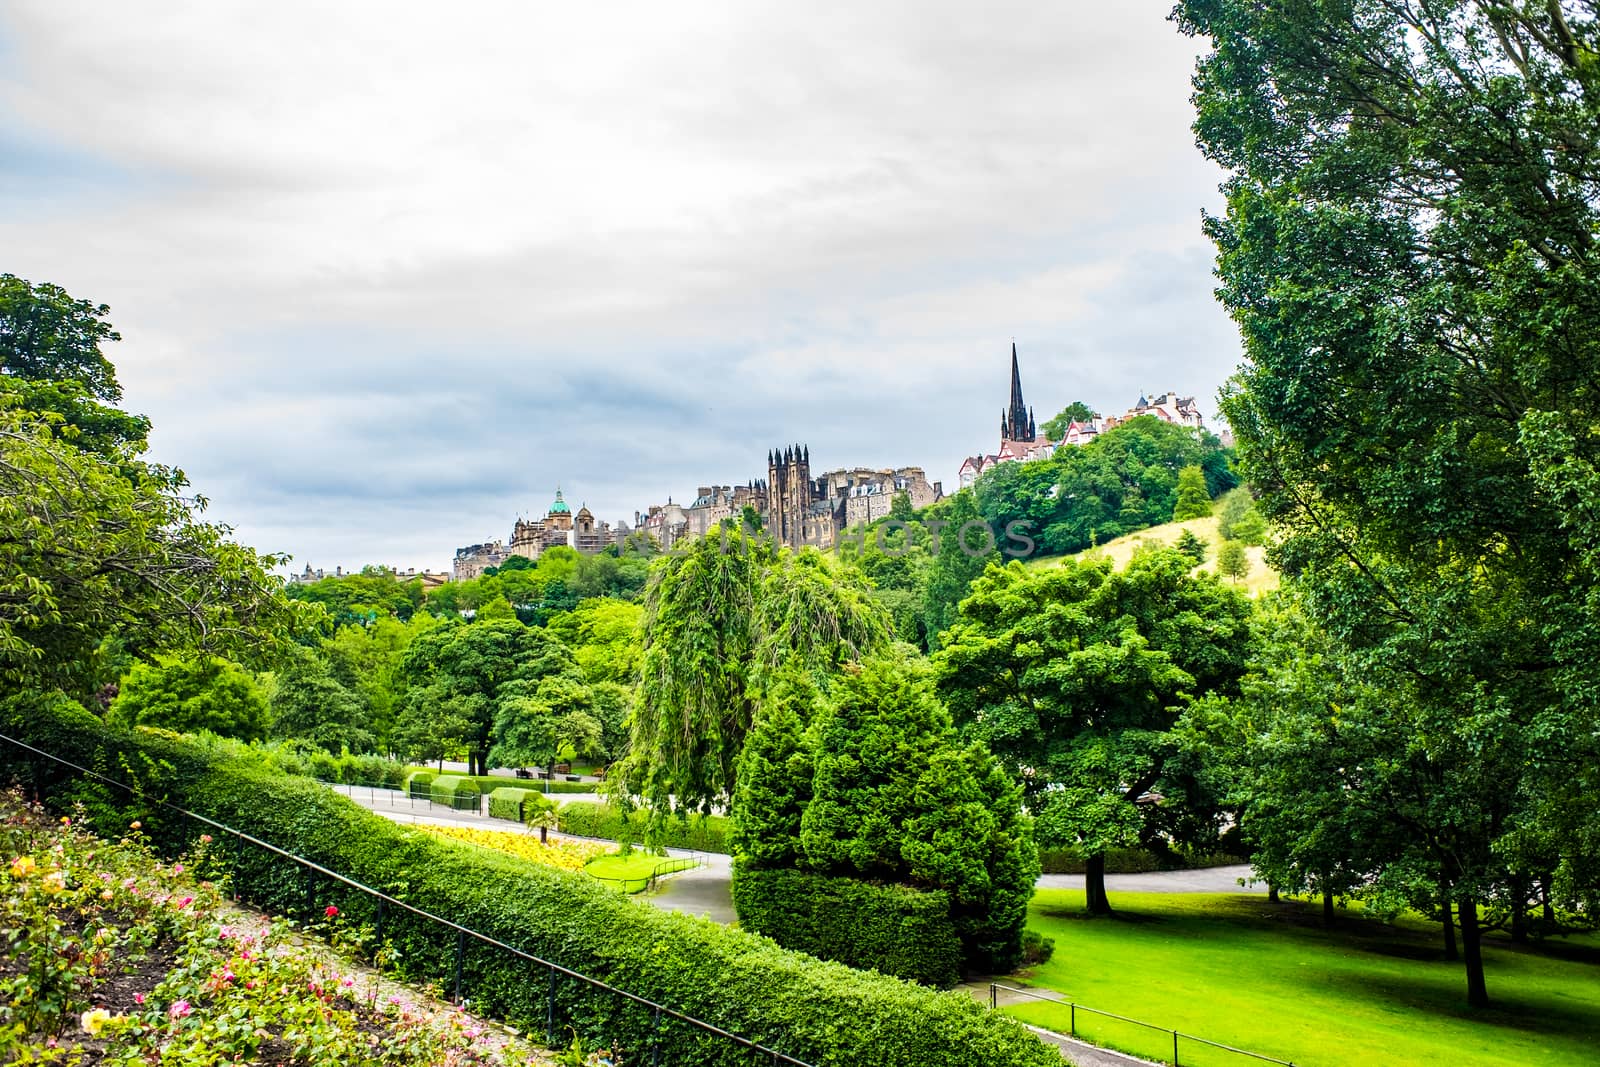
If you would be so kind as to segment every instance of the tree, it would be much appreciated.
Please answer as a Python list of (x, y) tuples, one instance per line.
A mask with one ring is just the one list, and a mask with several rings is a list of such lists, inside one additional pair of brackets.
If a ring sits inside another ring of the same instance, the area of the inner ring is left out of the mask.
[(1218, 573), (1237, 582), (1242, 579), (1249, 573), (1250, 563), (1246, 549), (1240, 541), (1230, 540), (1223, 542), (1218, 551), (1216, 564)]
[(1198, 566), (1205, 562), (1208, 552), (1207, 545), (1190, 530), (1184, 529), (1173, 545), (1174, 550), (1189, 558)]
[[(1446, 784), (1424, 833), (1452, 857), (1448, 880), (1461, 920), (1469, 1003), (1489, 1003), (1478, 944), (1479, 907), (1500, 898), (1516, 908), (1524, 873), (1506, 867), (1540, 862), (1553, 805), (1534, 799), (1562, 794), (1563, 819), (1600, 817), (1593, 701), (1600, 637), (1585, 606), (1600, 577), (1574, 546), (1593, 521), (1541, 489), (1553, 467), (1594, 467), (1599, 348), (1600, 250), (1596, 243), (1600, 143), (1593, 139), (1600, 74), (1591, 61), (1600, 27), (1567, 5), (1447, 0), (1421, 5), (1362, 0), (1340, 5), (1188, 0), (1177, 11), (1181, 27), (1213, 42), (1196, 75), (1197, 130), (1203, 149), (1229, 171), (1227, 216), (1206, 221), (1219, 252), (1220, 297), (1240, 324), (1248, 360), (1223, 397), (1243, 463), (1278, 540), (1273, 561), (1300, 588), (1314, 626), (1331, 634), (1357, 681), (1376, 691), (1401, 682), (1388, 712), (1401, 751), (1425, 755), (1420, 770)], [(1594, 844), (1579, 835), (1558, 861), (1572, 901), (1596, 894)], [(1561, 436), (1576, 450), (1558, 454), (1542, 447)]]
[(300, 739), (336, 755), (346, 749), (356, 752), (373, 751), (376, 742), (373, 734), (366, 726), (367, 704), (332, 676), (325, 660), (310, 649), (298, 648), (276, 672), (271, 695), (272, 732), (275, 737)]
[(646, 597), (642, 622), (643, 647), (627, 771), (631, 787), (644, 796), (659, 817), (678, 808), (703, 811), (727, 801), (736, 790), (738, 762), (761, 699), (765, 676), (791, 659), (823, 683), (836, 667), (888, 643), (888, 626), (882, 610), (856, 575), (813, 550), (778, 554), (766, 539), (752, 538), (730, 524), (659, 560)]
[(1172, 516), (1172, 521), (1179, 522), (1209, 516), (1212, 512), (1212, 505), (1202, 468), (1197, 465), (1189, 465), (1178, 472), (1177, 495)]
[(266, 699), (257, 681), (234, 664), (215, 656), (196, 655), (183, 657), (166, 657), (153, 664), (137, 664), (121, 682), (107, 719), (123, 727), (146, 726), (186, 733), (203, 731), (247, 741), (264, 739), (270, 715)]
[(446, 624), (417, 636), (405, 653), (400, 667), (408, 684), (396, 730), (417, 755), (459, 747), (467, 753), (470, 773), (487, 773), (489, 749), (519, 717), (507, 709), (512, 701), (528, 701), (516, 707), (534, 717), (549, 718), (553, 709), (567, 710), (567, 705), (548, 691), (541, 693), (540, 684), (551, 676), (570, 675), (581, 685), (581, 676), (566, 647), (553, 637), (509, 618), (470, 624)]
[(1039, 838), (1046, 846), (1075, 848), (1086, 856), (1090, 912), (1110, 912), (1104, 885), (1104, 853), (1112, 848), (1165, 845), (1169, 840), (1211, 844), (1221, 829), (1221, 808), (1181, 749), (1175, 729), (1192, 698), (1209, 693), (1232, 694), (1244, 669), (1250, 641), (1249, 603), (1206, 573), (1193, 574), (1190, 558), (1169, 549), (1138, 553), (1121, 573), (1099, 559), (1034, 571), (1016, 563), (991, 568), (975, 585), (935, 662), (941, 691), (964, 730), (985, 742), (1021, 785)]
[(113, 366), (101, 351), (102, 344), (122, 339), (106, 320), (110, 308), (73, 298), (60, 287), (49, 283), (34, 284), (10, 274), (0, 274), (0, 375), (36, 382), (77, 382), (95, 399), (115, 402), (122, 397)]
[(1082, 424), (1091, 423), (1096, 417), (1095, 412), (1086, 404), (1081, 401), (1074, 401), (1055, 416), (1040, 427), (1041, 432), (1051, 441), (1060, 441), (1064, 439), (1070, 423), (1077, 422)]
[(805, 672), (793, 668), (781, 674), (774, 683), (742, 751), (737, 788), (730, 808), (733, 824), (729, 842), (731, 851), (740, 861), (756, 868), (796, 868), (805, 865), (805, 856), (801, 843), (801, 819), (812, 796), (812, 782), (815, 771), (815, 751), (805, 726), (813, 717), (819, 694)]
[(1248, 487), (1240, 486), (1223, 495), (1220, 501), (1218, 512), (1219, 518), (1218, 533), (1225, 540), (1237, 540), (1246, 545), (1259, 545), (1263, 543), (1266, 535), (1266, 522), (1255, 505), (1255, 499)]
[(936, 696), (925, 664), (900, 653), (870, 657), (841, 678), (815, 727), (815, 764), (811, 797), (800, 819), (800, 843), (808, 867), (823, 873), (947, 890), (968, 966), (989, 973), (1009, 971), (1019, 963), (1026, 906), (1038, 874), (1038, 856), (1026, 818), (1021, 814), (1021, 793), (981, 747), (963, 747), (948, 714)]
[(297, 616), (268, 572), (281, 558), (263, 557), (230, 541), (228, 528), (197, 521), (205, 501), (181, 493), (186, 484), (178, 471), (136, 466), (130, 445), (110, 458), (79, 450), (55, 438), (48, 426), (17, 413), (0, 411), (0, 606), (0, 679), (20, 689), (61, 690), (86, 699), (108, 680), (98, 651), (113, 636), (120, 656), (147, 659), (158, 653), (194, 649), (257, 663), (269, 659), (284, 633), (296, 625)]

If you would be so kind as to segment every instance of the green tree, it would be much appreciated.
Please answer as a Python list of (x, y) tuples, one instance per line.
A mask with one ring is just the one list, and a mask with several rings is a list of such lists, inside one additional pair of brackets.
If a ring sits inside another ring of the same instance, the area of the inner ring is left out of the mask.
[(1026, 906), (1038, 874), (1038, 856), (1026, 817), (1021, 812), (1021, 793), (981, 747), (964, 748), (922, 662), (900, 654), (873, 656), (841, 678), (815, 727), (815, 766), (812, 797), (801, 816), (800, 839), (807, 865), (824, 873), (948, 890), (968, 967), (993, 973), (1010, 970), (1019, 963)]
[(141, 658), (190, 648), (256, 663), (269, 659), (284, 633), (298, 621), (268, 570), (282, 560), (260, 555), (229, 540), (229, 529), (197, 521), (203, 502), (182, 492), (186, 484), (179, 472), (136, 466), (130, 446), (110, 458), (73, 448), (54, 437), (49, 427), (15, 412), (0, 411), (0, 604), (0, 679), (19, 689), (62, 690), (86, 700), (108, 680), (101, 651), (114, 642), (117, 657)]
[(1091, 423), (1096, 416), (1094, 410), (1081, 401), (1074, 401), (1054, 417), (1038, 428), (1050, 440), (1059, 442), (1064, 438), (1069, 424), (1073, 422), (1084, 423)]
[(730, 525), (688, 543), (659, 561), (644, 603), (642, 656), (627, 768), (630, 784), (662, 816), (678, 807), (703, 810), (726, 802), (736, 789), (738, 761), (760, 701), (763, 675), (791, 659), (819, 677), (887, 642), (887, 619), (856, 575), (811, 549), (796, 555), (776, 553), (769, 540), (750, 537)]
[(517, 699), (539, 699), (538, 683), (552, 675), (567, 674), (582, 680), (568, 650), (554, 637), (509, 618), (471, 624), (446, 624), (427, 631), (413, 641), (401, 660), (401, 671), (408, 684), (395, 730), (416, 756), (459, 748), (467, 753), (470, 773), (487, 773), (487, 758), (499, 724), (506, 718), (501, 703)]
[[(942, 691), (963, 728), (986, 742), (1023, 786), (1043, 844), (1080, 850), (1087, 858), (1089, 909), (1099, 914), (1111, 911), (1104, 887), (1104, 855), (1109, 849), (1178, 841), (1209, 845), (1220, 831), (1222, 810), (1181, 750), (1175, 728), (1192, 698), (1209, 693), (1231, 694), (1244, 670), (1250, 642), (1249, 602), (1205, 572), (1194, 574), (1191, 559), (1170, 549), (1138, 553), (1121, 573), (1101, 559), (1030, 571), (1017, 563), (992, 568), (976, 583), (936, 662)], [(1162, 803), (1142, 802), (1158, 794)]]
[(1237, 582), (1249, 574), (1250, 563), (1246, 549), (1240, 541), (1229, 540), (1223, 542), (1218, 550), (1216, 565), (1218, 573)]
[(931, 646), (956, 618), (957, 607), (972, 583), (988, 564), (998, 559), (999, 554), (987, 522), (979, 512), (976, 495), (965, 490), (927, 510), (929, 521), (945, 524), (927, 569), (924, 587), (923, 624)]
[(1184, 529), (1173, 545), (1174, 550), (1189, 558), (1198, 566), (1205, 562), (1208, 552), (1207, 544), (1190, 530)]
[(277, 737), (303, 740), (336, 755), (345, 749), (356, 752), (371, 752), (377, 743), (374, 735), (366, 726), (368, 707), (359, 697), (333, 677), (325, 660), (310, 649), (298, 648), (276, 672), (271, 694), (272, 734)]
[[(1594, 467), (1600, 277), (1597, 125), (1599, 26), (1573, 5), (1443, 0), (1433, 3), (1260, 4), (1238, 0), (1188, 0), (1177, 11), (1182, 28), (1213, 42), (1195, 78), (1201, 147), (1229, 171), (1227, 215), (1206, 223), (1219, 251), (1220, 296), (1240, 325), (1248, 359), (1223, 398), (1246, 471), (1275, 530), (1277, 565), (1301, 590), (1314, 625), (1330, 633), (1358, 682), (1377, 691), (1398, 683), (1390, 713), (1403, 752), (1426, 754), (1424, 769), (1446, 785), (1423, 832), (1450, 855), (1471, 1004), (1489, 1003), (1478, 946), (1480, 905), (1521, 896), (1518, 849), (1541, 839), (1557, 793), (1570, 818), (1600, 818), (1593, 701), (1600, 644), (1587, 603), (1600, 578), (1572, 543), (1592, 521), (1541, 490), (1553, 467)], [(1592, 839), (1575, 837), (1558, 861), (1573, 901), (1596, 893)], [(1557, 454), (1542, 447), (1561, 436), (1577, 450)]]
[(105, 320), (110, 308), (71, 297), (64, 289), (49, 283), (35, 284), (10, 274), (0, 274), (0, 375), (36, 382), (77, 382), (95, 399), (115, 402), (122, 397), (113, 366), (101, 350), (103, 343), (119, 341), (121, 336)]
[(801, 843), (801, 819), (812, 794), (815, 753), (805, 725), (812, 720), (819, 695), (806, 672), (794, 668), (778, 675), (742, 751), (737, 787), (731, 807), (732, 827), (729, 844), (734, 856), (755, 868), (794, 868), (804, 866), (805, 858)]
[(124, 727), (146, 726), (186, 733), (203, 731), (247, 741), (264, 739), (270, 715), (265, 695), (254, 678), (234, 664), (215, 656), (166, 657), (153, 664), (137, 664), (122, 681), (107, 718)]
[(1225, 540), (1237, 540), (1247, 545), (1259, 545), (1264, 542), (1266, 531), (1265, 520), (1255, 505), (1255, 499), (1248, 487), (1240, 486), (1223, 495), (1220, 501), (1218, 511), (1219, 518), (1218, 533)]
[(1183, 467), (1178, 476), (1177, 493), (1172, 520), (1178, 522), (1209, 516), (1212, 512), (1212, 503), (1207, 489), (1204, 472), (1197, 464)]

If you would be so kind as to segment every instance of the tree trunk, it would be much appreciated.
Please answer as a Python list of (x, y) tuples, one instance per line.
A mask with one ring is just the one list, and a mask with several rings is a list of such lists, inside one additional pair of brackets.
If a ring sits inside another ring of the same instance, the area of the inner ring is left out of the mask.
[(1458, 904), (1464, 960), (1466, 965), (1468, 1002), (1471, 1007), (1481, 1009), (1489, 1005), (1481, 952), (1481, 933), (1478, 920), (1476, 899), (1463, 896)]
[(1554, 927), (1556, 919), (1551, 896), (1550, 887), (1553, 876), (1547, 874), (1540, 881), (1540, 900), (1544, 922)]
[(548, 844), (548, 827), (541, 825), (539, 829), (540, 831), (540, 840), (542, 846)]
[(1334, 925), (1335, 919), (1335, 899), (1332, 890), (1323, 890), (1323, 919), (1325, 926), (1330, 927)]
[(1513, 895), (1511, 903), (1511, 924), (1510, 935), (1513, 943), (1527, 944), (1529, 937), (1529, 921), (1526, 883), (1514, 882), (1512, 888)]
[(1280, 895), (1277, 887), (1269, 883), (1268, 887), (1267, 898), (1268, 902), (1272, 904), (1280, 903)]
[(1087, 910), (1091, 915), (1110, 915), (1112, 911), (1105, 889), (1105, 857), (1103, 853), (1097, 853), (1086, 858), (1085, 882)]

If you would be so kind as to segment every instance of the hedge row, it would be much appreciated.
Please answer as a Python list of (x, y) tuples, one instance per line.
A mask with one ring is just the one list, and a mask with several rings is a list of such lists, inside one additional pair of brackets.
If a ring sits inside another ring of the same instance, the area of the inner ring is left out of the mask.
[(405, 789), (409, 796), (416, 799), (431, 799), (431, 784), (437, 776), (433, 771), (415, 771), (408, 776), (405, 783)]
[(735, 862), (731, 892), (741, 928), (771, 937), (783, 946), (815, 956), (943, 988), (959, 982), (963, 948), (950, 915), (949, 894), (941, 890), (924, 891), (901, 885), (883, 885), (795, 870), (749, 869)]
[(553, 794), (595, 794), (602, 791), (603, 784), (599, 782), (571, 782), (563, 780), (552, 780), (547, 783), (541, 779), (525, 779), (502, 775), (471, 775), (434, 771), (435, 774), (449, 774), (453, 776), (470, 778), (478, 784), (481, 793), (487, 794), (500, 787), (517, 787), (546, 792)]
[[(183, 740), (116, 731), (79, 708), (0, 713), (3, 731), (181, 804), (432, 912), (821, 1067), (968, 1067), (973, 1064), (1060, 1067), (1061, 1057), (1014, 1021), (988, 1011), (962, 992), (939, 992), (784, 950), (767, 938), (636, 903), (579, 874), (535, 867), (392, 823), (313, 782), (208, 758)], [(587, 1043), (618, 1042), (633, 1060), (648, 1061), (654, 1040), (651, 1011), (470, 941), (461, 968), (463, 994), (479, 1009), (535, 1034), (545, 1033), (548, 1005), (554, 1003), (556, 1036), (565, 1044), (568, 1026)], [(302, 869), (220, 833), (212, 851), (227, 865), (234, 891), (277, 914), (319, 915), (328, 904), (340, 908), (340, 922), (371, 925), (377, 916), (371, 898), (333, 883), (308, 883)], [(16, 778), (63, 809), (77, 797), (90, 803), (89, 818), (103, 834), (120, 834), (134, 817), (169, 855), (205, 829), (157, 809), (129, 807), (119, 792), (78, 781), (71, 773), (0, 742), (0, 779)], [(383, 931), (408, 982), (454, 981), (453, 939), (432, 923), (399, 909), (387, 909)], [(661, 1064), (731, 1067), (753, 1063), (749, 1053), (668, 1018), (660, 1033)]]
[(493, 790), (489, 795), (488, 812), (490, 817), (518, 822), (524, 822), (531, 816), (552, 806), (538, 790), (512, 787), (502, 787)]
[[(626, 816), (609, 804), (576, 801), (563, 804), (559, 809), (560, 831), (569, 835), (617, 841), (643, 842), (647, 835), (647, 813), (635, 811)], [(670, 819), (652, 843), (664, 846), (724, 854), (728, 853), (729, 824), (725, 816), (693, 816), (687, 820)]]
[(434, 803), (458, 810), (477, 812), (481, 810), (480, 790), (476, 780), (463, 776), (444, 775), (433, 779), (430, 788), (431, 799)]

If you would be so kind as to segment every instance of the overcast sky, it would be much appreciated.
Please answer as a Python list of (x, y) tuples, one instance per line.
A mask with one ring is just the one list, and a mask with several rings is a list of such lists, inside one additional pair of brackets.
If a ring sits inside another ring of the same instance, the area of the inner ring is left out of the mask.
[(1193, 148), (1188, 82), (1197, 48), (1164, 19), (1172, 0), (994, 2), (478, 4), (7, 1), (0, 9), (0, 269), (107, 304), (125, 340), (111, 349), (130, 408), (152, 416), (154, 458), (180, 465), (244, 542), (325, 568), (371, 562), (444, 568), (458, 545), (507, 536), (517, 514), (544, 514), (557, 486), (610, 520), (707, 485), (763, 477), (769, 446), (806, 441), (814, 467), (921, 465), (953, 491), (962, 457), (995, 447), (1015, 337), (1027, 395), (1041, 422), (1075, 398), (1116, 413), (1150, 390), (1196, 393), (1207, 415), (1240, 354), (1235, 330), (1216, 304), (1200, 211), (1219, 208), (1218, 173)]

